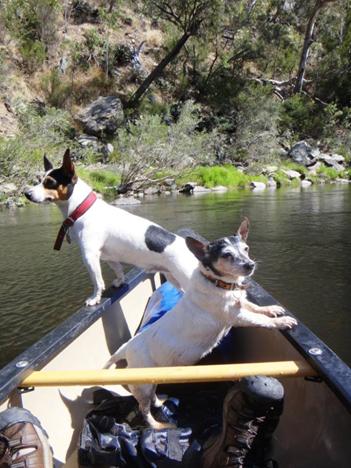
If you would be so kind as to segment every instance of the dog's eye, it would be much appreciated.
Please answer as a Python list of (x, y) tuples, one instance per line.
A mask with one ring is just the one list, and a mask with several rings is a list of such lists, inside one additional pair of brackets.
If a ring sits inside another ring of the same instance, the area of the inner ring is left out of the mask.
[(57, 181), (51, 178), (46, 178), (43, 183), (44, 187), (48, 189), (53, 189), (57, 187)]
[(227, 259), (232, 258), (232, 254), (228, 252), (225, 253), (224, 254), (223, 252), (222, 257)]
[(248, 252), (249, 251), (249, 247), (247, 246), (244, 248), (245, 252)]

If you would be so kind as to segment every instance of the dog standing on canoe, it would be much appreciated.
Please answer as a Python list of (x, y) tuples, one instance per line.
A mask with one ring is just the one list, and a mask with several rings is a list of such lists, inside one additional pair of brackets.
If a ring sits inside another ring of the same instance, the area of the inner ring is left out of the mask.
[(120, 262), (132, 264), (151, 272), (159, 271), (165, 273), (169, 279), (182, 289), (186, 289), (190, 277), (197, 264), (197, 260), (187, 247), (184, 239), (143, 218), (113, 206), (96, 197), (90, 186), (78, 177), (70, 157), (70, 152), (66, 149), (61, 168), (54, 169), (49, 160), (44, 156), (45, 175), (39, 184), (26, 190), (25, 195), (30, 201), (38, 203), (47, 202), (55, 202), (60, 209), (65, 219), (58, 236), (55, 247), (58, 251), (66, 234), (79, 244), (84, 262), (89, 272), (94, 288), (93, 295), (86, 300), (86, 305), (92, 306), (99, 303), (105, 287), (101, 271), (100, 259), (107, 261), (116, 274), (116, 278), (113, 283), (116, 288), (124, 282), (123, 269)]
[[(209, 243), (190, 237), (186, 237), (186, 243), (198, 260), (198, 265), (183, 296), (173, 309), (136, 335), (118, 349), (104, 367), (107, 368), (120, 362), (120, 367), (126, 364), (132, 368), (192, 365), (196, 363), (216, 346), (232, 326), (247, 327), (262, 327), (274, 329), (290, 329), (298, 324), (293, 317), (283, 315), (285, 309), (276, 305), (260, 307), (246, 300), (246, 288), (242, 285), (244, 278), (253, 275), (256, 263), (249, 258), (247, 240), (249, 226), (246, 218), (241, 224), (236, 235), (219, 239)], [(156, 385), (146, 384), (142, 385), (128, 385), (129, 389), (139, 403), (139, 407), (146, 421), (154, 428), (161, 428), (166, 425), (154, 419), (151, 413), (151, 405), (156, 407), (162, 404), (155, 393)]]

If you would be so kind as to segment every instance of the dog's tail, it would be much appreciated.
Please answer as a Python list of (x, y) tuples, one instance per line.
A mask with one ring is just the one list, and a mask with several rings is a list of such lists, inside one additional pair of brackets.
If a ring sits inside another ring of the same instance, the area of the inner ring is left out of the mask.
[[(120, 361), (126, 361), (125, 351), (127, 343), (124, 343), (110, 358), (103, 367), (103, 369), (107, 369), (111, 367), (113, 364), (117, 364)], [(127, 367), (125, 366), (120, 366), (123, 367)]]

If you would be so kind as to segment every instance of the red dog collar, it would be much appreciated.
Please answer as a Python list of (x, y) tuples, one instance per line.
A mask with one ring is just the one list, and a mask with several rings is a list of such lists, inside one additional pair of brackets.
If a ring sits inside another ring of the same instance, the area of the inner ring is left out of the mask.
[(60, 250), (64, 239), (66, 235), (69, 228), (73, 225), (76, 220), (80, 217), (93, 205), (97, 198), (96, 194), (94, 192), (90, 192), (90, 193), (83, 201), (63, 222), (58, 233), (54, 246), (54, 250)]
[(216, 287), (227, 290), (234, 290), (239, 289), (244, 290), (248, 289), (249, 285), (247, 284), (230, 283), (222, 281), (223, 280), (213, 278), (208, 276), (201, 272), (201, 273), (205, 278), (216, 286)]

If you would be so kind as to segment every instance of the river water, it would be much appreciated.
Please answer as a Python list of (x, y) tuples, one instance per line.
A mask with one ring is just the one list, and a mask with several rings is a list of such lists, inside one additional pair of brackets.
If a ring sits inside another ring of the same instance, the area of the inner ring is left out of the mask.
[[(351, 236), (351, 188), (342, 186), (325, 186), (306, 189), (294, 189), (256, 192), (242, 191), (219, 194), (211, 193), (187, 197), (182, 195), (146, 200), (140, 205), (127, 208), (134, 213), (146, 217), (173, 231), (187, 225), (211, 240), (235, 232), (243, 216), (248, 216), (252, 222), (249, 240), (251, 255), (260, 262), (254, 278), (318, 335), (350, 365), (351, 359), (350, 337), (351, 333), (351, 293), (350, 280)], [(60, 212), (55, 206), (32, 205), (23, 209), (0, 211), (0, 233), (1, 245), (0, 268), (0, 367), (53, 328), (80, 307), (91, 290), (90, 280), (81, 260), (77, 246), (65, 244), (60, 252), (52, 251), (53, 243), (62, 220)], [(109, 283), (113, 277), (107, 266), (104, 269), (105, 282)]]

